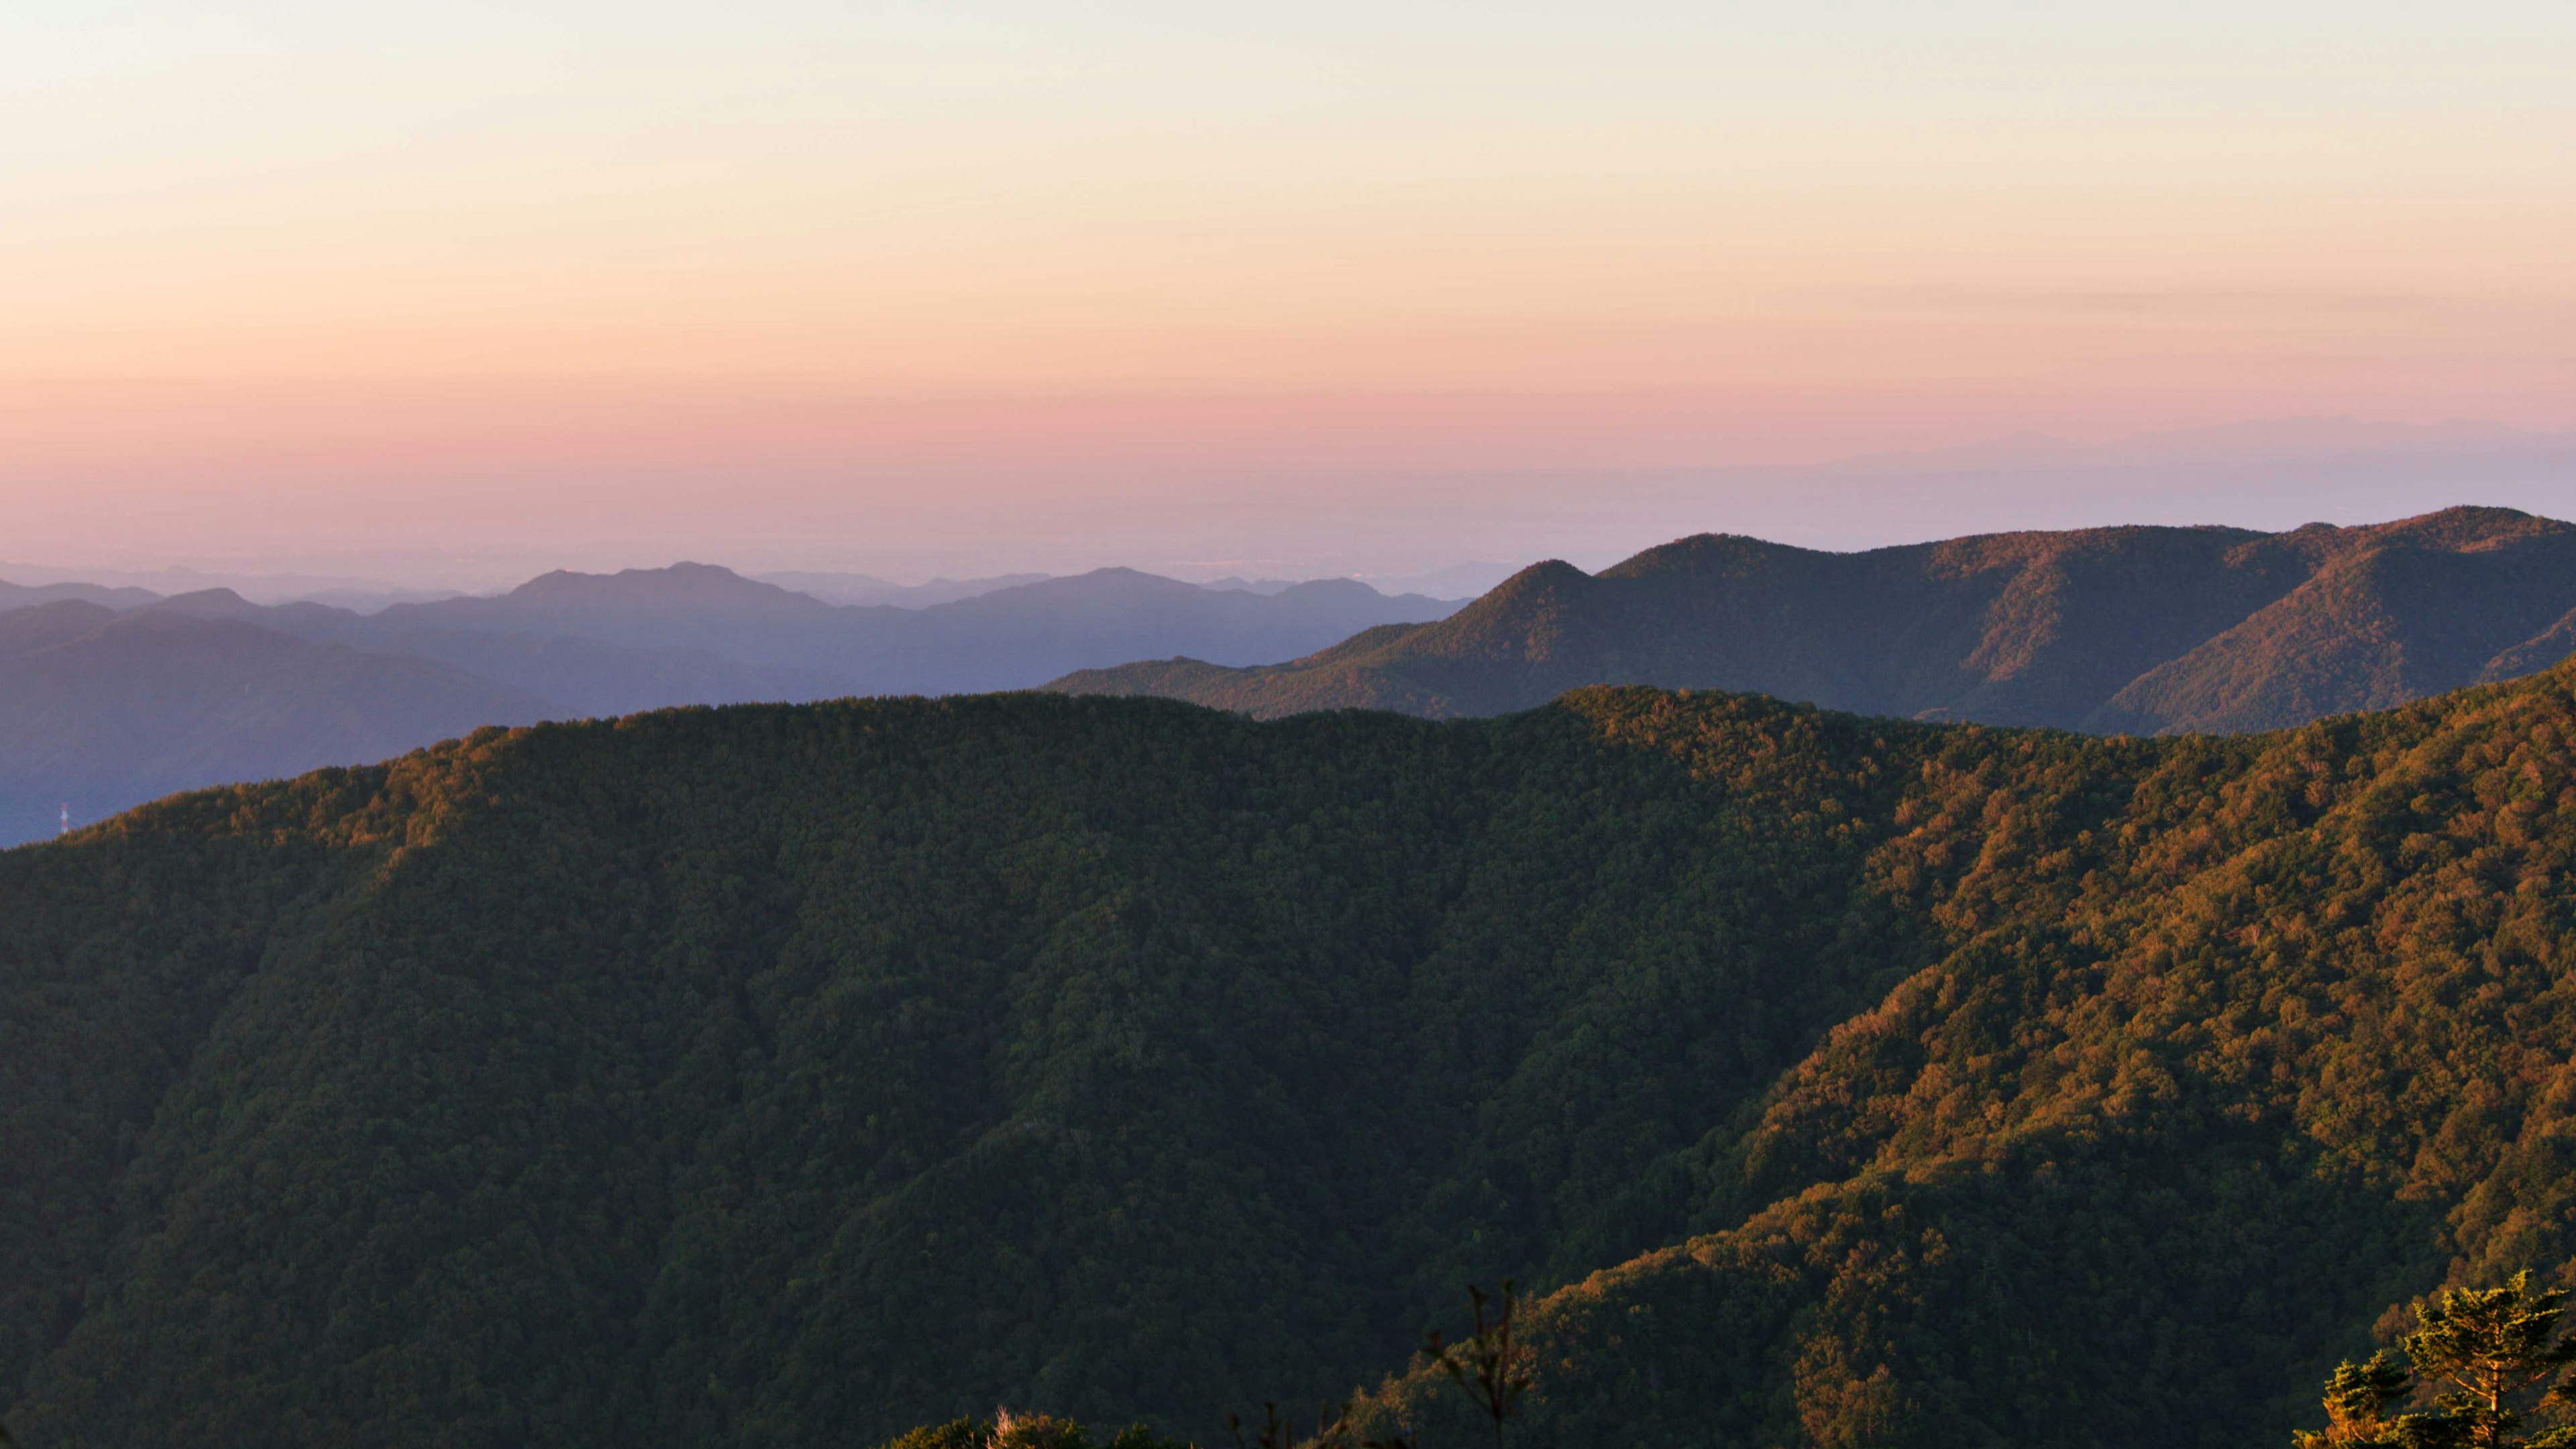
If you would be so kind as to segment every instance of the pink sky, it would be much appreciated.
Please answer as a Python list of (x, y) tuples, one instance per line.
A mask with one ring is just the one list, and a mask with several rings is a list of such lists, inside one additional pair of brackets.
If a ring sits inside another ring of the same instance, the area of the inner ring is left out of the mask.
[(438, 14), (262, 1), (212, 20), (197, 7), (33, 5), (0, 20), (0, 87), (33, 123), (0, 134), (0, 558), (298, 562), (466, 554), (657, 562), (692, 551), (800, 567), (1048, 567), (1255, 550), (1267, 530), (1313, 569), (1452, 562), (1455, 549), (1549, 552), (1554, 522), (1499, 533), (1463, 517), (1562, 519), (1550, 477), (1813, 461), (2037, 431), (2084, 438), (2270, 417), (2474, 418), (2551, 431), (2576, 419), (2576, 116), (2556, 66), (2576, 45), (2567, 7), (2171, 6), (2114, 20), (1970, 3), (1932, 24), (1896, 4), (1822, 5), (1796, 21), (1721, 7), (1323, 6), (1256, 19), (1173, 5), (915, 7), (466, 5)]

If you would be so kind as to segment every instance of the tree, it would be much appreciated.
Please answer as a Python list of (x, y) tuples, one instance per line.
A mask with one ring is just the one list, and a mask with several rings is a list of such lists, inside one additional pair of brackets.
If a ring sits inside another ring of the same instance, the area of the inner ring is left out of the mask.
[[(991, 1422), (969, 1419), (918, 1428), (884, 1445), (882, 1449), (1094, 1449), (1094, 1440), (1081, 1424), (1040, 1413), (1015, 1413), (1002, 1408)], [(1105, 1449), (1195, 1449), (1189, 1444), (1159, 1438), (1140, 1423), (1111, 1437)]]
[(1533, 1382), (1532, 1351), (1514, 1339), (1514, 1323), (1519, 1301), (1514, 1281), (1505, 1279), (1497, 1312), (1489, 1321), (1489, 1298), (1479, 1287), (1468, 1286), (1474, 1306), (1475, 1330), (1467, 1340), (1446, 1345), (1437, 1331), (1428, 1335), (1423, 1354), (1467, 1394), (1491, 1423), (1496, 1449), (1504, 1444), (1504, 1423), (1517, 1412), (1519, 1400)]
[[(2399, 1341), (2412, 1371), (2383, 1350), (2364, 1363), (2344, 1362), (2333, 1372), (2324, 1395), (2328, 1428), (2295, 1436), (2299, 1449), (2567, 1449), (2576, 1449), (2576, 1426), (2559, 1427), (2526, 1439), (2518, 1436), (2528, 1409), (2576, 1402), (2563, 1371), (2576, 1360), (2576, 1335), (2559, 1335), (2566, 1290), (2534, 1290), (2527, 1269), (2498, 1289), (2453, 1288), (2417, 1308), (2419, 1328)], [(2391, 1416), (2388, 1411), (2419, 1391), (2441, 1389), (2433, 1411)]]
[[(2387, 1411), (2405, 1400), (2416, 1386), (2413, 1373), (2384, 1348), (2363, 1364), (2344, 1360), (2330, 1377), (2323, 1399), (2329, 1423), (2324, 1431), (2299, 1431), (2294, 1438), (2298, 1449), (2354, 1449), (2358, 1446), (2383, 1446), (2406, 1442), (2400, 1419), (2391, 1419)], [(2409, 1420), (2426, 1416), (2403, 1416)]]
[(2561, 1338), (2558, 1331), (2566, 1294), (2564, 1289), (2533, 1290), (2528, 1269), (2497, 1289), (2451, 1289), (2418, 1310), (2420, 1328), (2400, 1343), (2425, 1383), (2450, 1385), (2439, 1401), (2443, 1415), (2460, 1426), (2461, 1442), (2487, 1449), (2576, 1444), (2576, 1428), (2557, 1430), (2526, 1442), (2515, 1438), (2524, 1410), (2535, 1397), (2554, 1404), (2568, 1401), (2562, 1370), (2576, 1359), (2576, 1336)]

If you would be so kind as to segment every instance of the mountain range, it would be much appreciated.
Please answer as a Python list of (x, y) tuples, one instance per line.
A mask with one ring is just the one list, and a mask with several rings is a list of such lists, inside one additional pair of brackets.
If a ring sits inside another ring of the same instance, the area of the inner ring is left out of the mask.
[(427, 659), (315, 643), (236, 620), (203, 619), (153, 606), (121, 613), (75, 598), (0, 614), (0, 844), (52, 834), (59, 809), (85, 822), (159, 795), (212, 782), (292, 776), (324, 762), (380, 759), (496, 721), (525, 724), (548, 713), (538, 697)]
[(173, 798), (0, 861), (0, 1404), (21, 1445), (861, 1445), (1002, 1405), (1220, 1440), (1224, 1413), (1361, 1394), (1360, 1430), (1440, 1446), (1489, 1441), (1444, 1380), (1406, 1365), (1423, 1329), (1461, 1327), (1464, 1284), (1518, 1279), (1536, 1375), (1508, 1445), (2057, 1446), (2281, 1444), (2333, 1363), (2384, 1341), (2418, 1294), (2576, 1264), (2576, 664), (2288, 732), (2153, 739), (1868, 718), (1729, 693), (1590, 688), (1534, 711), (1447, 723), (1352, 711), (1265, 722), (1158, 700), (1012, 695), (693, 710), (475, 734), (383, 764)]
[(956, 601), (1003, 589), (1041, 582), (1052, 576), (1038, 573), (1020, 573), (962, 580), (935, 578), (920, 584), (904, 585), (866, 574), (814, 571), (789, 571), (756, 575), (756, 580), (816, 597), (828, 603), (848, 605), (889, 605), (918, 608)]
[(223, 588), (162, 598), (140, 590), (61, 585), (0, 591), (0, 845), (50, 834), (64, 805), (84, 822), (177, 789), (385, 758), (484, 725), (620, 715), (674, 705), (1025, 688), (1075, 668), (1171, 649), (1246, 662), (1311, 649), (1373, 622), (1434, 619), (1457, 605), (1412, 595), (1390, 598), (1352, 580), (1305, 582), (1266, 595), (1209, 589), (1120, 568), (993, 589), (947, 603), (914, 607), (840, 606), (708, 565), (684, 564), (612, 575), (549, 573), (501, 596), (398, 604), (367, 614), (311, 602), (258, 606)]
[(0, 612), (72, 600), (98, 605), (112, 610), (138, 607), (157, 602), (163, 596), (135, 587), (107, 587), (83, 583), (62, 583), (34, 586), (23, 586), (0, 581)]
[[(0, 646), (0, 844), (41, 837), (64, 806), (86, 821), (172, 790), (380, 758), (482, 725), (611, 716), (676, 705), (1023, 688), (1169, 695), (1262, 716), (1359, 706), (1450, 718), (1533, 707), (1567, 689), (1610, 682), (1753, 691), (1860, 712), (2136, 734), (2267, 729), (2531, 672), (2576, 649), (2576, 528), (2504, 509), (2456, 509), (2392, 524), (2268, 533), (2214, 528), (2130, 528), (1992, 535), (1842, 555), (1714, 534), (1676, 541), (1592, 577), (1559, 562), (1525, 569), (1470, 605), (1378, 593), (1355, 581), (1222, 580), (1204, 587), (1117, 568), (1069, 578), (926, 585), (904, 605), (841, 605), (712, 566), (545, 575), (501, 596), (398, 603), (367, 614), (308, 601), (263, 607), (221, 588), (170, 597), (76, 584), (0, 588)], [(817, 587), (875, 583), (852, 575), (801, 578)], [(944, 586), (970, 595), (925, 604)]]
[(2576, 526), (2509, 510), (2458, 508), (2388, 524), (2346, 529), (2320, 524), (2276, 534), (2239, 529), (2139, 527), (1987, 535), (1839, 555), (1726, 535), (1700, 535), (1655, 548), (1593, 576), (1558, 561), (1533, 565), (1449, 618), (1420, 625), (1381, 625), (1293, 662), (1247, 667), (1188, 657), (1074, 673), (1048, 686), (1063, 693), (1154, 694), (1267, 716), (1356, 706), (1446, 718), (1533, 708), (1567, 689), (1606, 682), (1749, 691), (1871, 714), (2143, 734), (2271, 729), (2532, 672), (2576, 650)]

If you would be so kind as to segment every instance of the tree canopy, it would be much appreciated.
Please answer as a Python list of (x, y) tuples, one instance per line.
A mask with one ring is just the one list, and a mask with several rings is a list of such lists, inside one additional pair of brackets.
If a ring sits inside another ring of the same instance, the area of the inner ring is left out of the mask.
[(2348, 1417), (2402, 1415), (2366, 1366), (2391, 1307), (2534, 1268), (2531, 1295), (2565, 1286), (2576, 1219), (2576, 668), (2269, 736), (2145, 740), (1863, 719), (1739, 696), (1594, 689), (1535, 712), (1453, 725), (1351, 713), (1260, 723), (1166, 702), (1023, 696), (687, 711), (479, 735), (380, 766), (179, 798), (0, 860), (0, 1393), (25, 1444), (849, 1444), (989, 1415), (995, 1406), (1218, 1444), (1228, 1409), (1343, 1401), (1361, 1439), (1490, 1443), (1487, 1421), (1437, 1364), (1404, 1365), (1426, 1328), (1459, 1329), (1459, 1284), (1517, 1277), (1518, 1443), (2241, 1444), (2317, 1423), (2313, 1385), (2349, 1358)]

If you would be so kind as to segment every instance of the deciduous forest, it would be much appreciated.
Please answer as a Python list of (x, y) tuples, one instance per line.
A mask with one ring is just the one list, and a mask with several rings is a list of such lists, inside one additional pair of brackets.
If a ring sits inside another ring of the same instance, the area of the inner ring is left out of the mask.
[(479, 734), (382, 765), (180, 797), (0, 858), (0, 1407), (19, 1445), (843, 1445), (996, 1443), (995, 1405), (1154, 1438), (1226, 1442), (1226, 1414), (1350, 1399), (1354, 1433), (1446, 1448), (1492, 1441), (1470, 1398), (1415, 1352), (1425, 1330), (1466, 1331), (1465, 1284), (1516, 1279), (1530, 1376), (1510, 1431), (1524, 1445), (2279, 1445), (2326, 1424), (2319, 1386), (2420, 1326), (2415, 1306), (2446, 1287), (2569, 1283), (2576, 1250), (2576, 663), (2525, 679), (2269, 734), (2148, 739), (1859, 718), (1742, 695), (1590, 688), (1525, 713), (1447, 723), (1347, 711), (1260, 722), (1169, 701), (1029, 695), (691, 710)]

